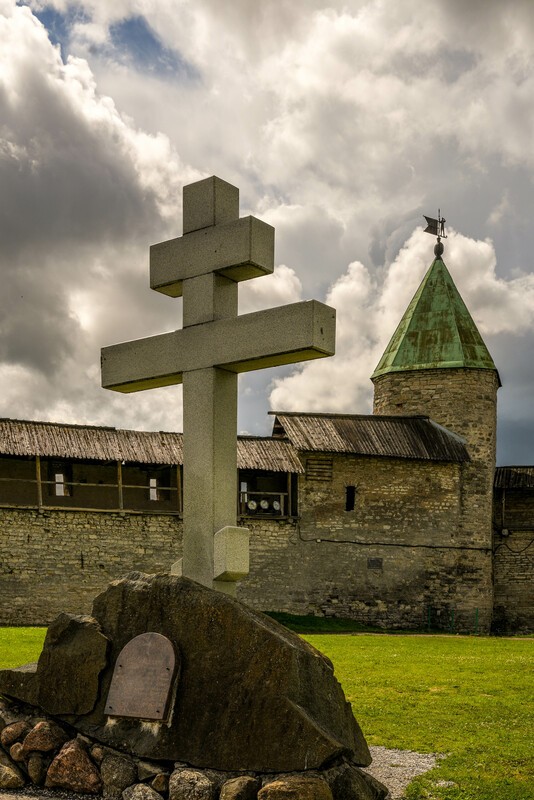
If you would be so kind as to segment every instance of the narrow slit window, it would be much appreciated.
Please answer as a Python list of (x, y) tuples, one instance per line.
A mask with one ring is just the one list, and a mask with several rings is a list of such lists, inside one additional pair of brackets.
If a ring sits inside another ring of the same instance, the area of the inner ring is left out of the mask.
[(153, 477), (149, 477), (149, 499), (152, 501), (156, 501), (159, 499), (158, 492), (158, 483), (157, 478)]
[(345, 511), (353, 511), (355, 507), (356, 487), (354, 486), (350, 485), (345, 487)]

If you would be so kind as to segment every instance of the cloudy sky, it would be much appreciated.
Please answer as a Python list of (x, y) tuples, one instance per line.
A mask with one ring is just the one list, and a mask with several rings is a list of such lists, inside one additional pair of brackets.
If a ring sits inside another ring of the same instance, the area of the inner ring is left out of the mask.
[(176, 387), (124, 396), (100, 389), (99, 356), (101, 346), (172, 330), (181, 325), (181, 301), (154, 293), (148, 287), (148, 245), (181, 234), (181, 187), (213, 173), (241, 188), (241, 214), (253, 214), (276, 226), (275, 275), (240, 285), (240, 312), (311, 298), (324, 300), (338, 308), (337, 356), (302, 367), (240, 377), (239, 427), (250, 433), (269, 433), (268, 409), (371, 412), (371, 373), (433, 256), (433, 239), (422, 232), (423, 214), (435, 216), (440, 207), (450, 230), (444, 258), (492, 353), (504, 384), (499, 393), (499, 463), (534, 463), (534, 274), (532, 254), (534, 191), (534, 4), (531, 0), (432, 0), (227, 0), (54, 0), (0, 1), (0, 416), (181, 431), (181, 389)]

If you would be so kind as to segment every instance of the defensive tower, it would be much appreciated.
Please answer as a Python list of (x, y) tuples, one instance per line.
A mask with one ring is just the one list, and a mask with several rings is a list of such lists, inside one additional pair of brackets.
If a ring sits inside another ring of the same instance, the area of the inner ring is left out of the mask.
[[(500, 379), (492, 358), (442, 258), (443, 246), (439, 240), (435, 248), (435, 258), (408, 307), (372, 376), (374, 387), (374, 413), (380, 415), (404, 415), (423, 414), (457, 434), (467, 442), (471, 461), (463, 466), (460, 503), (461, 513), (455, 531), (451, 530), (451, 539), (458, 544), (458, 577), (465, 584), (467, 569), (472, 574), (472, 607), (479, 610), (481, 627), (488, 628), (491, 623), (492, 589), (491, 559), (492, 537), (492, 502), (496, 447), (496, 402)], [(469, 547), (470, 568), (460, 554), (466, 554)]]

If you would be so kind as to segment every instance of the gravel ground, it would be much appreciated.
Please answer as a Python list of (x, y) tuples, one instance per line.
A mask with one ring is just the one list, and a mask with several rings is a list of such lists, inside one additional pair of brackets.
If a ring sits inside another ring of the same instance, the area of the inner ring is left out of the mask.
[(389, 788), (391, 800), (401, 800), (404, 795), (404, 791), (408, 785), (415, 777), (428, 771), (435, 767), (440, 759), (445, 756), (438, 754), (422, 754), (407, 750), (388, 749), (380, 746), (371, 746), (370, 750), (373, 760), (372, 764), (365, 770)]
[[(443, 756), (438, 754), (421, 754), (416, 752), (375, 746), (370, 748), (373, 760), (371, 766), (366, 770), (385, 785), (390, 791), (390, 800), (402, 800), (405, 788), (415, 777), (428, 771), (434, 767)], [(81, 800), (81, 798), (90, 798), (94, 800), (93, 796), (67, 793), (42, 789), (29, 788), (17, 791), (0, 791), (0, 800), (27, 800), (32, 797), (38, 800)]]

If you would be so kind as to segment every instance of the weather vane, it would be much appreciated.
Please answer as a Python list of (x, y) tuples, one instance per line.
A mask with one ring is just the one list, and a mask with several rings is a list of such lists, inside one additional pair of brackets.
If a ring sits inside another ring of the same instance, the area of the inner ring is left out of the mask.
[(438, 218), (436, 219), (423, 215), (427, 223), (427, 226), (424, 231), (433, 235), (437, 236), (437, 243), (434, 248), (434, 252), (437, 257), (440, 257), (444, 251), (444, 247), (440, 240), (443, 238), (447, 238), (445, 231), (445, 219), (441, 217), (440, 209), (438, 209)]

